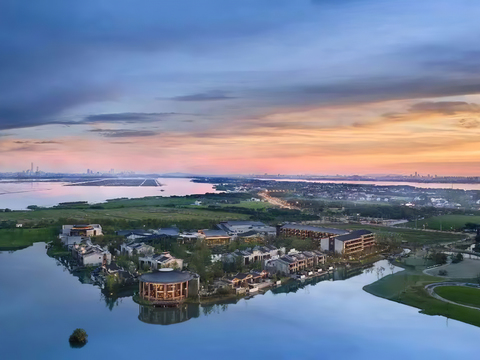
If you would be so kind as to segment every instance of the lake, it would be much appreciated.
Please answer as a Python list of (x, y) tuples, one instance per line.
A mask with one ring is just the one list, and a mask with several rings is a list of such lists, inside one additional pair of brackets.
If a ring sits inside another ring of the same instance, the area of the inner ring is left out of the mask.
[[(37, 243), (30, 247), (14, 252), (0, 252), (0, 339), (1, 359), (149, 359), (153, 358), (172, 359), (246, 359), (380, 359), (472, 359), (477, 353), (480, 328), (441, 317), (420, 314), (417, 309), (376, 297), (363, 291), (362, 287), (377, 280), (377, 271), (364, 272), (347, 280), (325, 281), (286, 293), (277, 290), (229, 305), (194, 308), (182, 314), (152, 314), (149, 310), (142, 309), (129, 297), (123, 298), (110, 310), (97, 287), (82, 283), (55, 260), (46, 255), (45, 244)], [(69, 336), (76, 327), (84, 328), (89, 336), (89, 343), (81, 349), (70, 348), (68, 341)], [(384, 276), (399, 268), (391, 270), (384, 260), (375, 265), (385, 267)], [(160, 326), (157, 322), (174, 324)]]
[(160, 187), (105, 186), (65, 186), (71, 183), (41, 181), (37, 182), (0, 182), (0, 209), (7, 208), (14, 210), (24, 210), (30, 205), (34, 205), (46, 207), (50, 207), (62, 202), (81, 201), (87, 201), (90, 203), (96, 203), (103, 202), (109, 199), (124, 197), (133, 198), (139, 198), (149, 196), (182, 196), (194, 194), (201, 194), (217, 192), (214, 188), (212, 184), (202, 183), (196, 183), (187, 178), (157, 178), (158, 182), (164, 185)]

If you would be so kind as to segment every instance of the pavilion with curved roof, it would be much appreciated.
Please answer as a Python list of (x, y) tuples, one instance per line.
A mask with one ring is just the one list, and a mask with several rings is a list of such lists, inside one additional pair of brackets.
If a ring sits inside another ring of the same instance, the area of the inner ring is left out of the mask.
[(176, 306), (188, 297), (189, 286), (189, 282), (195, 278), (193, 274), (189, 272), (171, 269), (172, 268), (164, 268), (157, 271), (142, 275), (139, 280), (139, 292), (140, 298), (149, 301), (155, 305), (164, 306)]

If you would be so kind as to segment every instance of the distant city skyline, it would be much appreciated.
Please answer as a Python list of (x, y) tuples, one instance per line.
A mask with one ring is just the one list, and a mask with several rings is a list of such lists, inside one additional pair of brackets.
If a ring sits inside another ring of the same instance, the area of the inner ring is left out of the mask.
[(480, 173), (480, 2), (469, 0), (375, 0), (353, 1), (310, 0), (251, 0), (239, 1), (211, 0), (141, 1), (137, 3), (87, 0), (74, 3), (47, 0), (39, 2), (1, 2), (0, 8), (0, 73), (0, 171), (19, 171), (19, 164), (41, 164), (40, 169), (47, 172), (83, 172), (87, 169), (129, 169), (136, 172), (179, 172), (203, 174), (299, 173), (344, 174), (394, 173), (408, 175), (417, 171), (424, 174), (474, 176)]
[[(173, 172), (152, 171), (151, 174), (166, 175), (191, 176), (242, 176), (246, 177), (250, 176), (261, 177), (306, 177), (304, 178), (313, 177), (378, 177), (376, 178), (389, 177), (420, 178), (431, 179), (447, 177), (480, 177), (480, 175), (476, 175), (468, 176), (451, 174), (447, 175), (443, 174), (422, 174), (416, 171), (410, 174), (391, 173), (377, 174), (356, 173), (354, 174), (339, 174), (317, 173), (306, 173), (304, 174), (296, 173), (223, 173), (219, 174), (215, 173), (193, 173)], [(34, 163), (31, 163), (31, 168), (27, 170), (9, 171), (0, 172), (0, 174), (5, 173), (9, 173), (18, 174), (22, 173), (39, 174), (61, 174), (98, 175), (142, 175), (147, 173), (145, 172), (136, 172), (131, 170), (127, 170), (103, 169), (95, 170), (91, 169), (87, 169), (84, 171), (44, 171), (40, 171), (40, 167), (36, 165), (36, 171), (33, 171)]]

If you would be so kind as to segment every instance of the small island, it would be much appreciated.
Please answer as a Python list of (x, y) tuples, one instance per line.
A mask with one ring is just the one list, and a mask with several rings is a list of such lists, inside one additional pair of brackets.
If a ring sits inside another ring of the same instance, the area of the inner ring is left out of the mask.
[(70, 335), (69, 340), (70, 346), (73, 347), (80, 348), (78, 347), (83, 347), (88, 341), (88, 336), (85, 330), (80, 328), (78, 328), (73, 331), (72, 335)]

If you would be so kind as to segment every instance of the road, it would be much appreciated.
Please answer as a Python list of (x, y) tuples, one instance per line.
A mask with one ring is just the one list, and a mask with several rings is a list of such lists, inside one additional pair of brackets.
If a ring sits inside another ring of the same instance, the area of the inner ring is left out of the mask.
[(271, 204), (283, 208), (296, 210), (300, 210), (300, 208), (295, 206), (291, 205), (287, 202), (278, 198), (270, 196), (267, 191), (258, 193), (259, 196)]
[[(473, 309), (480, 310), (480, 308), (472, 306), (465, 305), (448, 300), (442, 297), (435, 293), (434, 289), (437, 287), (442, 286), (467, 286), (467, 283), (451, 282), (443, 282), (441, 283), (436, 283), (430, 284), (425, 286), (426, 291), (433, 297), (444, 302), (449, 303), (460, 306)], [(475, 287), (480, 288), (480, 284)], [(467, 287), (473, 287), (471, 284)]]

